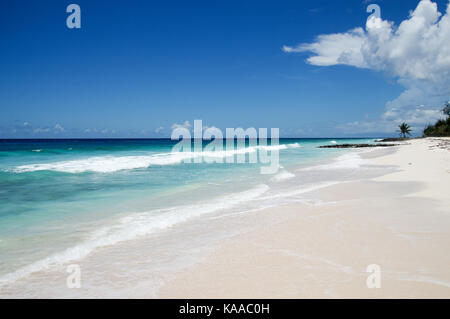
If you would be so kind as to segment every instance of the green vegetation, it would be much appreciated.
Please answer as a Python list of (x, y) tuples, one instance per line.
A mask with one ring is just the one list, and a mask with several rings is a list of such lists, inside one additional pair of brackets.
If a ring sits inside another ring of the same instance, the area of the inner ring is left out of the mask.
[(439, 137), (450, 136), (450, 102), (447, 102), (445, 106), (442, 111), (447, 118), (445, 119), (438, 120), (434, 125), (429, 125), (425, 128), (424, 132), (424, 136), (427, 137)]
[(450, 102), (447, 102), (443, 110), (442, 110), (445, 116), (446, 115), (448, 117), (450, 117)]
[(412, 131), (411, 127), (406, 123), (402, 123), (402, 124), (398, 126), (399, 128), (400, 135), (404, 138), (408, 137), (407, 136), (407, 135), (411, 135), (411, 131)]

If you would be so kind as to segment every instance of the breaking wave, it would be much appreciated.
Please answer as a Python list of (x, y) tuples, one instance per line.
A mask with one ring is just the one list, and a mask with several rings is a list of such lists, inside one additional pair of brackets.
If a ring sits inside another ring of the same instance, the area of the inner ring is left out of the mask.
[(284, 150), (288, 148), (297, 148), (301, 146), (297, 143), (292, 144), (273, 145), (263, 146), (263, 145), (231, 150), (222, 150), (195, 152), (176, 152), (137, 156), (102, 156), (83, 159), (46, 163), (31, 164), (18, 166), (12, 169), (13, 172), (18, 173), (41, 171), (54, 171), (68, 173), (80, 173), (87, 172), (110, 173), (122, 170), (129, 170), (149, 167), (155, 165), (172, 165), (181, 163), (184, 161), (200, 157), (213, 159), (230, 157), (235, 155), (256, 153), (259, 150), (273, 151)]
[(114, 245), (118, 243), (138, 238), (158, 231), (162, 231), (193, 218), (231, 208), (247, 201), (256, 199), (270, 189), (266, 184), (261, 184), (249, 190), (224, 196), (212, 201), (204, 203), (170, 208), (169, 209), (153, 210), (148, 212), (132, 213), (128, 216), (121, 218), (112, 225), (103, 227), (91, 233), (84, 242), (58, 253), (52, 255), (11, 272), (0, 277), (0, 287), (16, 281), (29, 275), (36, 272), (48, 269), (54, 266), (63, 265), (67, 263), (87, 257), (98, 248)]

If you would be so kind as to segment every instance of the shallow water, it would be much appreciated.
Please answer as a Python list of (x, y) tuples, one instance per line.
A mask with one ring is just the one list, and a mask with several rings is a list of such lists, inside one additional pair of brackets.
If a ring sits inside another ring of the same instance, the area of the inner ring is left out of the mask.
[[(269, 149), (279, 152), (280, 168), (275, 175), (260, 175), (260, 167), (268, 164), (185, 163), (184, 160), (197, 158), (205, 155), (209, 158), (224, 159), (239, 153), (248, 155), (258, 151), (262, 146), (253, 147), (247, 144), (242, 148), (237, 147), (230, 153), (171, 153), (175, 142), (168, 140), (0, 140), (0, 286), (10, 285), (35, 273), (84, 259), (99, 250), (151, 236), (153, 241), (163, 238), (168, 231), (198, 219), (239, 214), (295, 199), (305, 192), (342, 180), (342, 176), (333, 176), (337, 169), (350, 171), (361, 165), (361, 158), (353, 151), (334, 149), (318, 149), (317, 146), (333, 143), (366, 143), (374, 140), (300, 139), (280, 139), (280, 145)], [(329, 161), (339, 155), (339, 161)], [(179, 235), (180, 240), (187, 234)]]

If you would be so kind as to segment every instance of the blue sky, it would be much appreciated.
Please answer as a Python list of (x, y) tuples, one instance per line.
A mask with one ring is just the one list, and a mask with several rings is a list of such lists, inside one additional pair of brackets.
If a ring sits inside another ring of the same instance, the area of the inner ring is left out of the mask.
[[(220, 127), (279, 127), (283, 137), (385, 136), (395, 134), (396, 122), (382, 117), (404, 92), (420, 86), (409, 84), (416, 79), (369, 65), (362, 67), (352, 62), (319, 65), (308, 62), (307, 58), (318, 53), (311, 49), (286, 52), (282, 46), (295, 47), (304, 43), (324, 45), (317, 40), (319, 35), (341, 33), (366, 25), (368, 1), (359, 0), (337, 1), (326, 0), (306, 1), (108, 1), (90, 0), (54, 1), (7, 0), (0, 2), (0, 138), (84, 137), (168, 137), (174, 124), (201, 119), (205, 125)], [(408, 18), (409, 11), (415, 9), (419, 0), (379, 0), (383, 18), (397, 24)], [(67, 29), (66, 24), (66, 5), (76, 2), (81, 8), (82, 29)], [(449, 97), (444, 89), (436, 101), (424, 107), (435, 108)], [(448, 0), (436, 1), (440, 12), (445, 13)], [(427, 84), (420, 84), (421, 93)], [(425, 124), (417, 122), (417, 129)]]

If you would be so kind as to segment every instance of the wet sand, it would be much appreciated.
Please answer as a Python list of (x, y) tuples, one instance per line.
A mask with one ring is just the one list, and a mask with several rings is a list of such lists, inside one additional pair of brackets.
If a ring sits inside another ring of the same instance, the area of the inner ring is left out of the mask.
[[(259, 226), (255, 229), (222, 241), (220, 245), (199, 262), (180, 272), (162, 286), (156, 297), (163, 298), (450, 298), (450, 203), (449, 199), (450, 181), (450, 152), (441, 139), (416, 139), (396, 148), (395, 152), (383, 150), (377, 150), (361, 154), (367, 164), (386, 169), (386, 174), (368, 179), (360, 168), (355, 171), (354, 181), (341, 183), (310, 192), (309, 196), (321, 200), (315, 204), (299, 203), (268, 209), (258, 213)], [(367, 278), (374, 273), (366, 272), (369, 264), (380, 268), (380, 288), (368, 288)], [(277, 216), (283, 216), (280, 222), (275, 222)]]

